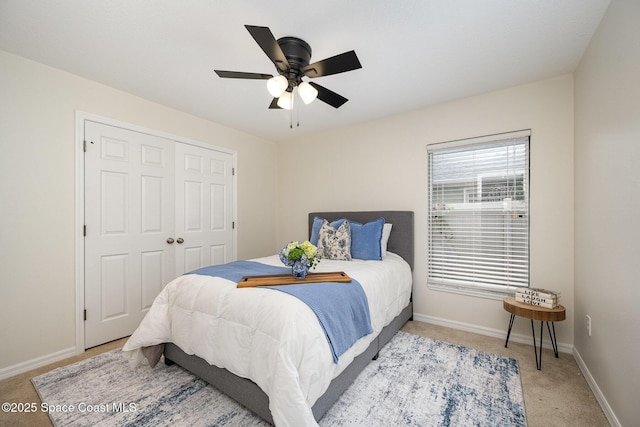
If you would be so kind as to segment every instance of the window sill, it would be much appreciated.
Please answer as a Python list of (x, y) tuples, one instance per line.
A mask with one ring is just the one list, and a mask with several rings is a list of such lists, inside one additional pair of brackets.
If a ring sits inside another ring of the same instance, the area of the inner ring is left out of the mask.
[(490, 289), (479, 287), (469, 287), (436, 283), (428, 284), (427, 285), (429, 289), (440, 292), (444, 292), (474, 297), (496, 300), (501, 300), (508, 296), (514, 296), (516, 287), (505, 287), (505, 289)]

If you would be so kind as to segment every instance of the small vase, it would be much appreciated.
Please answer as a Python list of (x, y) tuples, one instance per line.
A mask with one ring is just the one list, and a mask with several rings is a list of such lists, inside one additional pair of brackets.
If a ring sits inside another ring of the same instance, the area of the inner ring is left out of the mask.
[(292, 267), (292, 272), (293, 276), (297, 279), (303, 279), (307, 276), (309, 268), (307, 265), (299, 261), (296, 261)]

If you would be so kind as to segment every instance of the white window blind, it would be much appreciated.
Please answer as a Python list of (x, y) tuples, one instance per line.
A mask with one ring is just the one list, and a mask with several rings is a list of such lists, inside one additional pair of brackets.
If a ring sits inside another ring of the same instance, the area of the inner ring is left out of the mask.
[(429, 285), (503, 293), (512, 290), (514, 286), (529, 286), (529, 130), (511, 133), (431, 145), (427, 146), (428, 156), (428, 209), (429, 213), (428, 276)]

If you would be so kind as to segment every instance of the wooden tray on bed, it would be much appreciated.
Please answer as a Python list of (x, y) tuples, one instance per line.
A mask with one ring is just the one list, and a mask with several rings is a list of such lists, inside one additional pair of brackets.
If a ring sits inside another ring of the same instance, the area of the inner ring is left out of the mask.
[(265, 275), (259, 276), (243, 276), (237, 285), (237, 288), (264, 286), (286, 285), (295, 284), (302, 284), (324, 282), (351, 282), (352, 280), (345, 272), (323, 272), (319, 273), (310, 273), (303, 279), (297, 279), (291, 274)]

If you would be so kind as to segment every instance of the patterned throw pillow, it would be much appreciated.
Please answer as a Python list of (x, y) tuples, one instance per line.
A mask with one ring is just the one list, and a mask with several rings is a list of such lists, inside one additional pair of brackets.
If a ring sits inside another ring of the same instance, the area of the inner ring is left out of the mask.
[(320, 229), (317, 248), (318, 248), (318, 253), (322, 258), (332, 260), (342, 260), (351, 261), (350, 247), (351, 245), (351, 233), (348, 221), (344, 221), (337, 230), (325, 219)]

